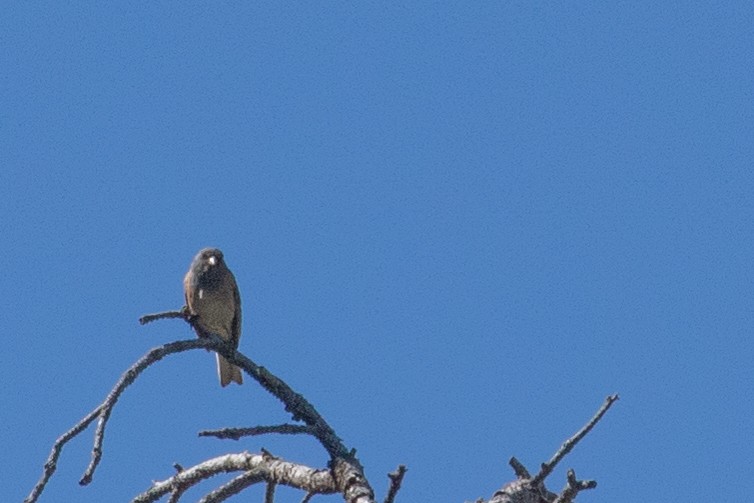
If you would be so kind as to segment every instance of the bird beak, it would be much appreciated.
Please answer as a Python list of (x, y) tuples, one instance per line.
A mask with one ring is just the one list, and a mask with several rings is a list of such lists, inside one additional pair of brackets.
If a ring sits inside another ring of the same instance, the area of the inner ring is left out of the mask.
[(212, 266), (216, 265), (217, 261), (217, 258), (214, 256), (210, 256), (208, 260), (208, 263)]

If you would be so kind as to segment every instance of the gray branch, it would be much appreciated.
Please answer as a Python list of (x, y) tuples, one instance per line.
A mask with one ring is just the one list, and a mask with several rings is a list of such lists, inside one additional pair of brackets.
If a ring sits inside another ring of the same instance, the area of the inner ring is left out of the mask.
[(111, 413), (112, 409), (123, 392), (147, 367), (158, 361), (167, 355), (193, 349), (209, 347), (209, 341), (205, 340), (195, 339), (193, 340), (173, 342), (151, 350), (127, 370), (120, 378), (103, 403), (99, 405), (71, 429), (56, 440), (44, 468), (43, 474), (24, 502), (29, 503), (36, 502), (56, 469), (58, 459), (64, 445), (90, 425), (95, 419), (99, 419), (95, 434), (91, 461), (79, 483), (85, 485), (91, 481), (94, 472), (101, 459), (106, 425)]
[(554, 503), (571, 503), (578, 493), (583, 490), (592, 489), (596, 488), (597, 482), (593, 480), (583, 481), (576, 479), (575, 473), (572, 469), (567, 471), (567, 485), (553, 502)]
[[(169, 343), (151, 350), (128, 369), (120, 378), (105, 400), (70, 430), (56, 440), (44, 468), (42, 476), (24, 502), (35, 503), (55, 471), (62, 448), (67, 442), (88, 427), (94, 420), (98, 419), (91, 460), (80, 481), (83, 486), (90, 483), (102, 457), (106, 426), (112, 411), (121, 394), (146, 368), (169, 355), (195, 349), (205, 349), (214, 351), (242, 369), (265, 389), (281, 401), (294, 420), (303, 421), (306, 426), (291, 425), (265, 428), (279, 429), (278, 433), (309, 433), (316, 438), (330, 455), (333, 472), (336, 476), (336, 487), (351, 503), (374, 503), (374, 493), (364, 475), (363, 468), (352, 450), (348, 450), (329, 425), (303, 396), (295, 392), (284, 382), (237, 351), (218, 336), (211, 334), (206, 337)], [(139, 320), (143, 324), (163, 318), (180, 318), (192, 325), (196, 320), (185, 308), (179, 311), (172, 311), (144, 316)]]
[(571, 503), (579, 491), (596, 487), (596, 481), (577, 481), (573, 470), (568, 471), (568, 482), (564, 490), (558, 495), (549, 491), (544, 485), (544, 481), (554, 468), (597, 423), (604, 415), (614, 402), (618, 400), (618, 394), (608, 396), (602, 406), (586, 425), (564, 443), (551, 459), (547, 463), (543, 463), (540, 471), (536, 476), (532, 477), (524, 465), (513, 456), (509, 462), (517, 477), (515, 481), (506, 484), (494, 494), (488, 503)]
[(155, 482), (149, 489), (135, 497), (131, 503), (147, 503), (154, 502), (169, 493), (177, 491), (184, 492), (189, 488), (209, 478), (222, 473), (244, 472), (226, 484), (206, 495), (201, 501), (208, 503), (222, 501), (251, 485), (265, 481), (285, 485), (316, 494), (332, 494), (338, 492), (336, 482), (328, 469), (317, 470), (307, 466), (285, 461), (262, 454), (245, 453), (228, 454), (211, 459), (184, 470), (163, 481)]
[(390, 480), (390, 484), (388, 492), (385, 498), (384, 503), (393, 503), (398, 491), (399, 491), (404, 477), (407, 470), (406, 465), (399, 465), (396, 470), (396, 471), (388, 473), (388, 476)]
[(586, 436), (589, 432), (609, 409), (615, 401), (619, 398), (616, 393), (607, 397), (605, 401), (598, 411), (586, 425), (573, 436), (567, 440), (548, 462), (542, 464), (540, 472), (531, 480), (535, 485), (544, 481), (556, 466), (573, 448), (580, 440)]
[(315, 435), (315, 430), (310, 426), (287, 424), (280, 424), (282, 425), (261, 426), (242, 428), (225, 428), (217, 430), (203, 430), (198, 433), (199, 437), (208, 436), (224, 439), (229, 439), (238, 440), (245, 436), (254, 436), (273, 433), (282, 434), (306, 434)]
[(43, 473), (40, 479), (24, 501), (24, 503), (31, 503), (36, 502), (44, 489), (47, 483), (57, 469), (57, 461), (65, 444), (89, 426), (100, 414), (101, 405), (93, 410), (78, 423), (65, 433), (58, 438), (53, 445), (50, 455), (44, 465)]

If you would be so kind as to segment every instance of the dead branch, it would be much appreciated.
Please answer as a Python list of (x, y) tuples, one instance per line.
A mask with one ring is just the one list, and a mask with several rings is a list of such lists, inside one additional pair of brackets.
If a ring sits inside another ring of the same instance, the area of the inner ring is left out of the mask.
[(404, 476), (407, 470), (406, 465), (399, 465), (396, 470), (396, 471), (388, 473), (388, 476), (390, 480), (390, 484), (388, 492), (384, 500), (384, 503), (394, 503), (395, 496), (400, 489)]
[(163, 481), (156, 482), (146, 491), (136, 496), (131, 503), (147, 503), (156, 501), (168, 493), (176, 491), (184, 492), (191, 487), (209, 478), (222, 473), (244, 472), (226, 484), (207, 494), (201, 501), (212, 502), (222, 501), (253, 484), (265, 481), (274, 484), (281, 484), (316, 494), (332, 494), (338, 492), (337, 486), (330, 470), (324, 469), (319, 470), (306, 466), (270, 457), (263, 454), (244, 453), (228, 454), (211, 459), (184, 470)]
[(24, 501), (24, 503), (31, 503), (37, 501), (47, 483), (56, 470), (57, 466), (57, 461), (65, 444), (89, 426), (100, 414), (101, 406), (98, 406), (69, 430), (58, 438), (53, 445), (50, 455), (44, 465), (43, 473), (40, 479)]
[(548, 462), (542, 464), (540, 472), (532, 479), (533, 484), (537, 484), (544, 481), (546, 477), (550, 474), (555, 467), (575, 446), (597, 423), (604, 415), (614, 402), (618, 400), (619, 396), (615, 394), (607, 397), (605, 401), (598, 411), (586, 425), (573, 436), (564, 442), (561, 447)]
[(29, 495), (24, 501), (28, 503), (36, 502), (56, 469), (58, 459), (64, 445), (90, 425), (94, 419), (99, 419), (95, 435), (91, 461), (79, 483), (86, 486), (91, 480), (94, 472), (101, 458), (104, 439), (105, 428), (113, 407), (125, 389), (148, 367), (168, 355), (193, 349), (211, 347), (212, 341), (195, 339), (186, 341), (177, 341), (151, 350), (128, 369), (120, 378), (103, 403), (97, 406), (83, 419), (67, 432), (57, 439), (45, 464), (43, 474)]
[(614, 394), (607, 397), (604, 403), (593, 417), (573, 436), (566, 441), (547, 463), (543, 463), (540, 471), (536, 476), (532, 477), (524, 465), (513, 456), (509, 462), (517, 477), (515, 481), (508, 483), (495, 493), (488, 503), (571, 503), (579, 491), (596, 487), (596, 481), (576, 481), (574, 470), (569, 470), (566, 488), (558, 496), (545, 488), (544, 481), (554, 468), (597, 423), (604, 415), (614, 402), (618, 400), (618, 395)]
[(272, 482), (268, 482), (266, 487), (264, 503), (274, 503), (274, 496), (276, 487), (276, 483)]
[(144, 325), (160, 319), (171, 319), (180, 318), (188, 321), (191, 316), (186, 306), (184, 306), (181, 310), (177, 311), (169, 311), (158, 313), (145, 315), (139, 318), (139, 324)]
[(577, 480), (575, 474), (574, 470), (570, 469), (567, 473), (567, 485), (553, 502), (554, 503), (571, 503), (578, 493), (583, 490), (596, 488), (597, 482), (593, 480), (583, 481)]
[[(284, 382), (234, 349), (218, 336), (210, 334), (206, 337), (169, 343), (151, 350), (127, 370), (120, 378), (103, 403), (98, 406), (83, 419), (56, 441), (45, 465), (42, 476), (24, 502), (35, 503), (55, 471), (62, 447), (72, 438), (79, 434), (98, 417), (98, 422), (95, 434), (91, 460), (80, 481), (83, 486), (90, 482), (102, 457), (106, 425), (113, 409), (123, 391), (148, 367), (168, 355), (194, 349), (205, 349), (214, 351), (224, 356), (227, 360), (243, 369), (264, 388), (281, 401), (294, 420), (303, 421), (306, 426), (290, 425), (257, 428), (257, 434), (274, 432), (276, 428), (278, 433), (307, 433), (316, 437), (330, 455), (332, 471), (336, 476), (336, 487), (354, 503), (374, 503), (374, 493), (364, 475), (362, 467), (355, 455), (355, 451), (347, 449), (329, 425), (303, 396), (295, 392)], [(172, 311), (144, 316), (139, 320), (142, 324), (165, 318), (180, 318), (191, 324), (196, 320), (184, 308), (180, 311)], [(174, 500), (181, 496), (173, 490)]]
[(254, 436), (272, 433), (283, 434), (314, 434), (314, 429), (308, 426), (288, 424), (282, 424), (283, 425), (261, 426), (242, 428), (226, 428), (218, 430), (204, 430), (199, 432), (197, 436), (203, 436), (214, 437), (222, 439), (229, 439), (238, 440), (245, 436)]
[[(135, 497), (133, 503), (152, 502), (170, 493), (170, 502), (177, 502), (186, 490), (200, 482), (219, 473), (240, 472), (237, 476), (204, 496), (201, 501), (207, 503), (223, 501), (255, 483), (267, 482), (265, 502), (273, 503), (275, 486), (282, 484), (305, 491), (304, 503), (317, 494), (341, 493), (348, 503), (375, 503), (374, 494), (353, 449), (348, 450), (329, 425), (303, 396), (295, 392), (284, 382), (233, 348), (220, 338), (211, 334), (203, 338), (172, 342), (152, 349), (124, 372), (104, 401), (55, 441), (41, 477), (24, 503), (36, 503), (55, 470), (64, 445), (98, 419), (93, 445), (91, 460), (80, 481), (83, 486), (90, 482), (102, 457), (106, 424), (120, 396), (146, 368), (169, 355), (195, 349), (204, 349), (214, 351), (242, 369), (282, 403), (295, 421), (302, 421), (304, 425), (288, 424), (200, 431), (199, 436), (236, 439), (246, 436), (269, 434), (308, 434), (314, 436), (331, 456), (327, 469), (317, 469), (285, 461), (264, 452), (260, 454), (230, 454), (208, 460), (188, 469), (176, 464), (176, 474), (161, 482), (156, 482), (148, 490)], [(577, 480), (573, 470), (568, 471), (566, 487), (557, 495), (547, 490), (543, 483), (555, 467), (600, 420), (619, 396), (611, 395), (587, 424), (563, 444), (548, 462), (542, 464), (539, 473), (532, 477), (526, 467), (515, 458), (509, 460), (517, 478), (494, 494), (488, 503), (571, 503), (580, 491), (596, 487), (596, 481)], [(390, 485), (384, 503), (393, 503), (407, 469), (401, 465), (389, 475)], [(184, 310), (146, 315), (139, 320), (143, 324), (160, 319), (180, 318), (191, 324), (197, 319)]]

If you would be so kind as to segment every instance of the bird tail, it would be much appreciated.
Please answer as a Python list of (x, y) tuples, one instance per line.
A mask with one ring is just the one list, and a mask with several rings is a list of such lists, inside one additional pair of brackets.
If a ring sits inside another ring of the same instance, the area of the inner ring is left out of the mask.
[(241, 384), (243, 383), (242, 374), (240, 368), (232, 364), (219, 354), (216, 354), (217, 360), (218, 373), (221, 386), (224, 387), (228, 385), (232, 381)]

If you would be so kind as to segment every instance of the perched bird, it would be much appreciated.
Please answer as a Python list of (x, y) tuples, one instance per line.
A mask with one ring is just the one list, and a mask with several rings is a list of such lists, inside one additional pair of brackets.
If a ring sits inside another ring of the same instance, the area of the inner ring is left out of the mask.
[[(241, 305), (239, 291), (234, 276), (225, 264), (222, 252), (214, 248), (204, 248), (196, 255), (184, 279), (184, 290), (187, 308), (192, 315), (196, 315), (197, 319), (194, 325), (200, 338), (212, 333), (231, 343), (234, 348), (238, 347), (241, 328)], [(233, 381), (239, 384), (243, 383), (241, 370), (216, 353), (220, 384), (224, 387)]]

